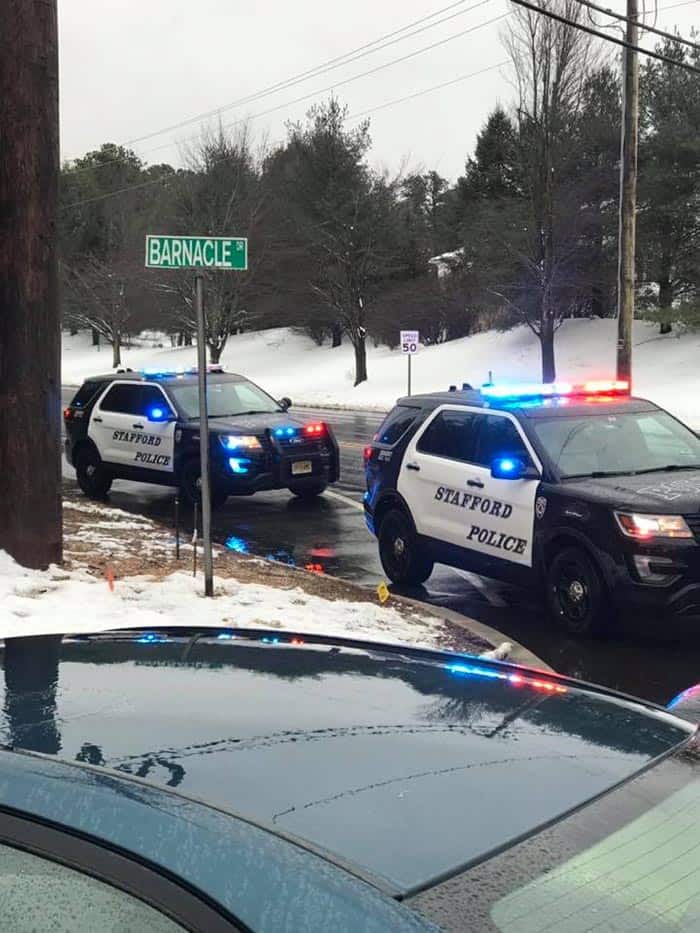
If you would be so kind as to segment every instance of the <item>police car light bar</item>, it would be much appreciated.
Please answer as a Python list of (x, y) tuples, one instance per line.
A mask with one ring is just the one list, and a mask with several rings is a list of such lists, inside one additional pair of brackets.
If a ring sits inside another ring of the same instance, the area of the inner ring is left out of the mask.
[(481, 387), (481, 393), (485, 398), (502, 399), (533, 398), (540, 397), (544, 398), (619, 394), (629, 394), (629, 382), (621, 380), (593, 380), (580, 385), (561, 382), (547, 383), (523, 383), (496, 385), (486, 384)]

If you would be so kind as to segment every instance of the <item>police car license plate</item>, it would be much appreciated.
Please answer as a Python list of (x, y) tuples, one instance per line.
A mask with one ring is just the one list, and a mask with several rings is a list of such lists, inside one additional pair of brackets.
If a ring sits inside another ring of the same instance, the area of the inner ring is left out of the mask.
[(307, 460), (308, 461), (297, 461), (292, 463), (291, 468), (292, 475), (299, 475), (312, 473), (312, 462)]

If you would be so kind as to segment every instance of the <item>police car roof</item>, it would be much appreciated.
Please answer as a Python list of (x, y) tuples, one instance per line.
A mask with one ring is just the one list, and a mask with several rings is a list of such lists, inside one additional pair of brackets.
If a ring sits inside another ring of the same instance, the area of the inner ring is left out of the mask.
[(407, 406), (434, 408), (443, 405), (460, 405), (483, 408), (490, 411), (508, 411), (520, 418), (535, 419), (541, 418), (581, 416), (647, 412), (659, 410), (655, 404), (647, 400), (628, 396), (613, 397), (609, 396), (587, 397), (571, 396), (563, 398), (537, 398), (503, 399), (485, 398), (478, 390), (461, 390), (417, 395), (400, 398), (396, 404)]
[[(199, 381), (197, 372), (173, 373), (150, 373), (129, 370), (122, 372), (114, 372), (87, 377), (83, 382), (100, 382), (123, 381), (146, 382), (156, 382), (160, 384), (195, 384)], [(224, 382), (228, 381), (233, 382), (247, 381), (246, 377), (240, 374), (224, 372), (207, 372), (207, 381)]]

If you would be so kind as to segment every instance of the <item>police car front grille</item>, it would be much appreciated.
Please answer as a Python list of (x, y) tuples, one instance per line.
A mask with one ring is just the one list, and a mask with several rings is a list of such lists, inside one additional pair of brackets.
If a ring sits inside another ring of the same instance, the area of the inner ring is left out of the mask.
[(684, 516), (687, 523), (696, 538), (696, 539), (700, 541), (700, 513), (693, 514)]
[(321, 442), (316, 440), (312, 440), (294, 443), (286, 440), (281, 440), (280, 445), (285, 454), (294, 455), (294, 456), (301, 455), (316, 454), (325, 450), (325, 445)]

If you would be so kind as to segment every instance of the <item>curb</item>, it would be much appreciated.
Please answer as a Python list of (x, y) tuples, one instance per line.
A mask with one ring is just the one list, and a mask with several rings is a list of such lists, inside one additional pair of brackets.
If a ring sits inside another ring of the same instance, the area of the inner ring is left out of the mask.
[(431, 615), (440, 620), (449, 622), (492, 644), (495, 648), (507, 641), (512, 646), (511, 650), (503, 660), (533, 668), (554, 672), (553, 668), (523, 645), (515, 641), (509, 636), (492, 627), (451, 609), (434, 607), (429, 604), (403, 596), (399, 597), (392, 595), (392, 600), (399, 599), (425, 614)]

